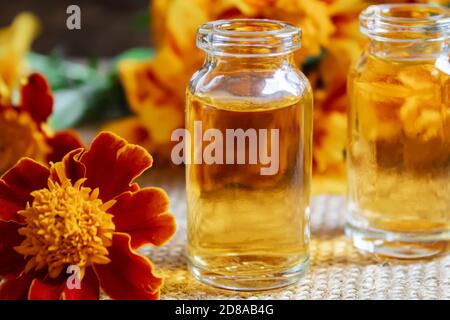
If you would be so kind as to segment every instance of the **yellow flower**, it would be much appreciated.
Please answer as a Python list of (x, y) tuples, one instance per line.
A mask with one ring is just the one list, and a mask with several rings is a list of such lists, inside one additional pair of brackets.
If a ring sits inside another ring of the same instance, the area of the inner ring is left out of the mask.
[(347, 119), (346, 114), (338, 111), (325, 112), (318, 110), (315, 114), (314, 144), (313, 155), (313, 167), (315, 174), (315, 178), (313, 181), (313, 193), (341, 193), (345, 191), (345, 167), (344, 165), (345, 155)]
[(29, 157), (43, 163), (60, 160), (64, 154), (73, 149), (81, 147), (82, 143), (77, 134), (71, 131), (64, 131), (52, 133), (46, 128), (47, 119), (51, 115), (53, 108), (53, 97), (48, 82), (41, 74), (34, 73), (25, 79), (20, 91), (20, 105), (14, 105), (8, 104), (4, 105), (0, 104), (0, 174), (11, 168), (21, 157)]
[(366, 41), (360, 34), (358, 20), (359, 8), (365, 5), (361, 0), (347, 1), (338, 0), (330, 3), (329, 10), (335, 23), (336, 29), (329, 44), (324, 47), (326, 52), (317, 69), (308, 76), (313, 83), (315, 102), (314, 129), (314, 150), (313, 154), (314, 166), (314, 175), (313, 192), (341, 193), (345, 192), (345, 156), (347, 123), (346, 123), (347, 101), (347, 76), (349, 69), (359, 58)]
[[(184, 98), (184, 91), (179, 91), (177, 87), (184, 87), (188, 79), (188, 75), (181, 60), (175, 58), (163, 49), (154, 60), (141, 62), (137, 61), (126, 61), (120, 64), (119, 70), (130, 107), (137, 115), (113, 122), (107, 125), (104, 129), (117, 133), (133, 143), (142, 145), (158, 159), (168, 160), (172, 144), (170, 137), (173, 130), (184, 126), (184, 116), (183, 112)], [(162, 65), (170, 65), (175, 72), (161, 73), (157, 70)]]
[(11, 167), (23, 156), (28, 156), (40, 162), (44, 162), (51, 148), (46, 143), (44, 134), (38, 129), (38, 125), (34, 122), (28, 113), (18, 113), (14, 108), (0, 108), (0, 131), (2, 135), (0, 139), (0, 150), (2, 151), (0, 159), (0, 172), (5, 171)]
[(35, 16), (29, 13), (22, 13), (16, 17), (10, 26), (0, 30), (0, 104), (4, 105), (11, 103), (13, 91), (18, 85), (21, 77), (24, 75), (25, 61), (25, 56), (29, 50), (31, 43), (38, 33), (40, 28), (39, 22)]

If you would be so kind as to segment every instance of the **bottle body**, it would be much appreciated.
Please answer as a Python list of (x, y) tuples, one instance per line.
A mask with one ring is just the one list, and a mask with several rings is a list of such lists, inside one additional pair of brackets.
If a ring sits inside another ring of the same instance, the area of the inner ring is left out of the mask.
[(373, 41), (349, 76), (349, 90), (350, 102), (348, 136), (348, 187), (349, 211), (347, 231), (356, 246), (360, 249), (385, 256), (403, 259), (428, 257), (448, 251), (450, 235), (450, 66), (448, 54), (445, 44), (438, 50), (427, 48), (427, 43), (393, 43)]
[[(294, 66), (290, 55), (272, 57), (209, 57), (202, 69), (193, 78), (187, 92), (186, 126), (196, 144), (191, 146), (191, 161), (186, 167), (188, 250), (191, 272), (200, 280), (219, 287), (236, 290), (261, 290), (285, 286), (298, 280), (307, 264), (309, 253), (309, 204), (311, 177), (312, 93), (308, 81)], [(215, 150), (211, 152), (211, 146), (216, 143)]]

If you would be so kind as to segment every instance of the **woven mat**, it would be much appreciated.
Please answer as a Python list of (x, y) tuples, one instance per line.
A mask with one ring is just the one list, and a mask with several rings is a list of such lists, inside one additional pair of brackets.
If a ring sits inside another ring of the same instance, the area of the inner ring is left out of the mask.
[(153, 261), (159, 274), (165, 276), (165, 283), (161, 295), (161, 299), (446, 299), (450, 299), (450, 255), (427, 262), (403, 264), (393, 262), (379, 261), (372, 257), (363, 255), (357, 252), (343, 235), (344, 215), (344, 198), (337, 196), (321, 196), (313, 198), (311, 218), (312, 239), (311, 244), (311, 261), (306, 275), (295, 285), (283, 289), (258, 293), (244, 293), (230, 292), (213, 288), (195, 281), (187, 270), (185, 252), (186, 236), (184, 180), (182, 170), (158, 171), (151, 169), (151, 173), (140, 179), (141, 185), (150, 185), (163, 187), (167, 192), (171, 200), (171, 211), (177, 216), (178, 230), (174, 238), (162, 248), (148, 248), (141, 251)]

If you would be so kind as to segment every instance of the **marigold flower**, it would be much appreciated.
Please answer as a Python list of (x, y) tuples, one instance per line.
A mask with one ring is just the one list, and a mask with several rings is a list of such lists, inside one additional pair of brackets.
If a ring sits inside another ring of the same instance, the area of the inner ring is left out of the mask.
[(11, 25), (0, 30), (0, 104), (10, 104), (12, 99), (13, 91), (17, 87), (25, 69), (25, 54), (29, 51), (30, 45), (39, 32), (40, 24), (37, 18), (33, 15), (29, 13), (22, 13), (17, 16)]
[(28, 77), (21, 89), (21, 100), (19, 106), (5, 105), (0, 105), (0, 149), (1, 153), (0, 162), (0, 174), (11, 168), (21, 157), (29, 157), (43, 163), (61, 160), (64, 155), (71, 150), (81, 147), (82, 143), (78, 136), (75, 132), (69, 130), (53, 133), (46, 127), (46, 123), (53, 110), (53, 97), (46, 79), (42, 75), (35, 73)]
[[(0, 275), (4, 280), (0, 287), (0, 299), (99, 299), (100, 288), (113, 299), (158, 299), (162, 279), (153, 274), (153, 266), (147, 258), (138, 254), (135, 250), (146, 244), (161, 246), (175, 233), (175, 219), (168, 211), (169, 201), (164, 191), (155, 187), (141, 188), (133, 181), (152, 165), (152, 157), (144, 148), (131, 144), (111, 133), (103, 132), (95, 138), (89, 150), (81, 148), (71, 151), (59, 162), (54, 163), (48, 168), (29, 158), (23, 158), (10, 170), (0, 178)], [(72, 289), (68, 286), (66, 271), (70, 265), (80, 268), (81, 287)]]
[(316, 126), (314, 129), (313, 168), (315, 175), (313, 183), (313, 193), (342, 193), (345, 189), (345, 168), (344, 164), (346, 143), (346, 137), (347, 119), (346, 114), (338, 111), (322, 112), (324, 111), (317, 111), (314, 116), (316, 117), (315, 122)]
[[(119, 65), (119, 69), (122, 79), (126, 85), (124, 87), (127, 94), (129, 104), (136, 115), (110, 123), (103, 129), (114, 132), (134, 143), (144, 146), (149, 152), (154, 153), (161, 159), (168, 160), (170, 155), (170, 151), (173, 144), (171, 141), (171, 133), (176, 129), (184, 126), (184, 114), (178, 107), (184, 103), (184, 94), (177, 96), (173, 94), (175, 88), (181, 87), (189, 80), (186, 71), (180, 68), (182, 64), (181, 60), (170, 58), (170, 55), (161, 54), (153, 61), (126, 61)], [(178, 74), (185, 75), (180, 81), (179, 77), (168, 75), (163, 79), (157, 79), (157, 66), (162, 64), (174, 66), (177, 62), (180, 67)], [(178, 84), (174, 87), (169, 87), (175, 84), (174, 83)]]
[(338, 30), (333, 36), (331, 44), (326, 47), (326, 53), (316, 69), (308, 74), (314, 88), (315, 107), (314, 116), (314, 134), (313, 167), (314, 176), (313, 193), (345, 193), (345, 157), (347, 122), (347, 76), (350, 66), (358, 60), (365, 42), (364, 38), (360, 36), (358, 23), (356, 18), (357, 14), (352, 11), (346, 12), (347, 9), (344, 4), (336, 6), (343, 1), (337, 0), (329, 7), (336, 15), (334, 19)]

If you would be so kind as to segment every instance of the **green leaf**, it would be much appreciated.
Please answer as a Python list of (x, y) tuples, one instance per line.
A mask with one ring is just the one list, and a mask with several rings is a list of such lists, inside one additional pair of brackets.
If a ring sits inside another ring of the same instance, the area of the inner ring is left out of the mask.
[(64, 89), (58, 91), (54, 94), (55, 100), (54, 111), (50, 120), (50, 124), (53, 129), (59, 130), (71, 127), (80, 121), (83, 117), (88, 108), (88, 102), (85, 98), (83, 94), (83, 90), (77, 89)]
[(128, 59), (141, 60), (151, 58), (154, 54), (153, 49), (143, 48), (134, 48), (124, 52), (111, 61), (107, 70), (99, 71), (99, 60), (95, 58), (86, 59), (86, 63), (80, 63), (64, 60), (61, 50), (55, 50), (49, 57), (35, 53), (30, 53), (28, 59), (34, 71), (42, 72), (48, 79), (53, 91), (55, 100), (54, 111), (50, 120), (50, 125), (57, 130), (72, 127), (86, 121), (111, 118), (129, 112), (125, 107), (126, 103), (117, 72), (117, 66), (120, 61)]
[(50, 121), (51, 126), (56, 129), (62, 129), (75, 126), (84, 122), (99, 121), (103, 121), (119, 117), (129, 113), (126, 104), (123, 91), (117, 77), (113, 76), (105, 76), (102, 81), (93, 82), (67, 89), (59, 90), (54, 93), (55, 97), (55, 102), (54, 111)]
[(92, 81), (100, 76), (97, 68), (93, 68), (85, 64), (68, 61), (63, 59), (62, 53), (56, 50), (49, 56), (42, 55), (35, 53), (28, 53), (28, 60), (33, 71), (37, 71), (45, 74), (53, 90), (57, 90), (81, 84)]
[(305, 61), (303, 63), (302, 68), (303, 72), (307, 73), (317, 68), (321, 61), (324, 57), (326, 53), (325, 54), (325, 50), (322, 49), (320, 54), (319, 55), (306, 57)]

